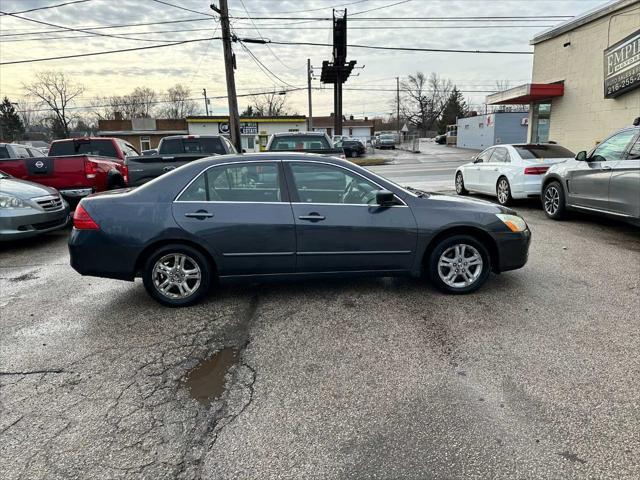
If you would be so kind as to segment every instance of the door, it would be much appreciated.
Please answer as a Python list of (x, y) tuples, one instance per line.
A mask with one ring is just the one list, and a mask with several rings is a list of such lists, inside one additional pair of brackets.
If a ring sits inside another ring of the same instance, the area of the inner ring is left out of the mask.
[(640, 135), (632, 143), (623, 159), (619, 160), (616, 164), (612, 166), (612, 172), (609, 187), (609, 208), (611, 212), (640, 219)]
[(482, 164), (479, 171), (481, 188), (488, 193), (495, 194), (496, 192), (497, 181), (499, 177), (503, 172), (504, 167), (509, 160), (509, 153), (505, 147), (495, 147), (488, 162)]
[(483, 187), (480, 181), (481, 179), (481, 172), (487, 162), (488, 163), (493, 152), (493, 148), (488, 148), (479, 154), (474, 161), (473, 165), (465, 168), (464, 178), (465, 186), (477, 191), (486, 191)]
[(414, 260), (417, 238), (417, 225), (410, 209), (398, 198), (395, 205), (383, 207), (375, 204), (376, 192), (383, 188), (374, 182), (346, 168), (319, 162), (292, 162), (284, 162), (287, 173), (287, 183), (290, 188), (297, 240), (297, 271), (302, 272), (367, 271), (387, 271), (410, 270)]
[(585, 162), (576, 162), (575, 166), (568, 174), (569, 204), (604, 211), (609, 211), (609, 184), (613, 167), (622, 159), (628, 145), (635, 133), (632, 129), (613, 135), (597, 146)]
[(210, 250), (215, 253), (218, 269), (220, 276), (289, 273), (295, 270), (295, 228), (291, 208), (286, 191), (283, 187), (282, 162), (244, 162), (213, 166), (199, 175), (183, 192), (173, 204), (173, 212), (176, 222), (185, 230), (207, 244)]

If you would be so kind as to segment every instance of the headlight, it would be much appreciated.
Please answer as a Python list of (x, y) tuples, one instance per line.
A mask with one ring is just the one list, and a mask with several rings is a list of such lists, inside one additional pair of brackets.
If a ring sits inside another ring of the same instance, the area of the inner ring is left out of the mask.
[(516, 215), (502, 214), (495, 214), (512, 232), (521, 232), (527, 229), (527, 225), (525, 221), (520, 217)]
[(29, 206), (22, 200), (14, 196), (0, 193), (0, 208), (4, 209), (25, 208)]

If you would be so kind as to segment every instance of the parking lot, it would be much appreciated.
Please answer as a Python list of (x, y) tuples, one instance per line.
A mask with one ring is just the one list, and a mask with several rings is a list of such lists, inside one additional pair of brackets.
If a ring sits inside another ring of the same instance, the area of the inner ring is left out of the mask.
[[(80, 276), (70, 268), (66, 243), (68, 231), (1, 247), (0, 256), (0, 455), (1, 478), (508, 478), (639, 478), (640, 439), (637, 433), (640, 326), (640, 230), (625, 224), (581, 215), (560, 223), (547, 220), (536, 201), (515, 204), (534, 232), (529, 263), (523, 269), (494, 276), (476, 295), (444, 296), (425, 282), (411, 279), (370, 279), (221, 287), (195, 308), (164, 309), (147, 296), (140, 281), (130, 283)], [(443, 190), (452, 184), (454, 167), (464, 159), (424, 158), (373, 169), (401, 182), (408, 176)]]

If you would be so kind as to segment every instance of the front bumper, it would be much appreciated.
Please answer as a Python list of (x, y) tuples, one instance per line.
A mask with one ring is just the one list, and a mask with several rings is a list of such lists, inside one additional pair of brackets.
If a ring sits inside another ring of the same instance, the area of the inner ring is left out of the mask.
[(27, 238), (64, 228), (70, 222), (69, 207), (66, 203), (64, 208), (60, 210), (52, 212), (44, 212), (31, 208), (25, 208), (0, 211), (0, 241), (8, 241)]
[(531, 232), (528, 228), (523, 232), (516, 233), (512, 232), (503, 232), (494, 234), (498, 251), (498, 261), (496, 267), (498, 272), (502, 272), (521, 268), (528, 262), (528, 253), (531, 240)]

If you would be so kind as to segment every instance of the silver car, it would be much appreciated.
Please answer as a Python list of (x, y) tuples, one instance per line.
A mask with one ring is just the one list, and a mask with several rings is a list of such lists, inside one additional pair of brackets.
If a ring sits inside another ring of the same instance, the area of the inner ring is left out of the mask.
[(34, 236), (59, 229), (65, 227), (69, 221), (69, 206), (55, 189), (24, 180), (16, 179), (5, 173), (0, 171), (0, 241), (6, 241)]
[(553, 219), (562, 219), (568, 210), (575, 210), (603, 214), (640, 224), (640, 117), (634, 121), (634, 126), (621, 129), (606, 139), (590, 152), (581, 151), (573, 159), (551, 166), (543, 178), (542, 187), (542, 201), (544, 210), (547, 216)]

